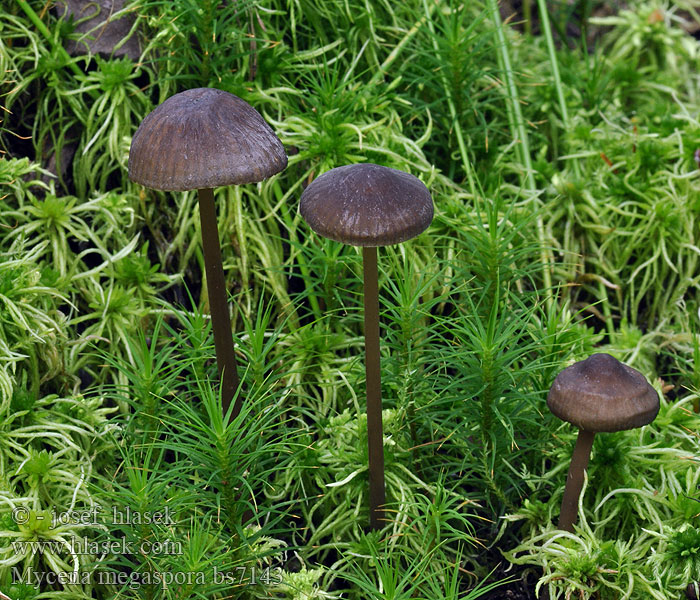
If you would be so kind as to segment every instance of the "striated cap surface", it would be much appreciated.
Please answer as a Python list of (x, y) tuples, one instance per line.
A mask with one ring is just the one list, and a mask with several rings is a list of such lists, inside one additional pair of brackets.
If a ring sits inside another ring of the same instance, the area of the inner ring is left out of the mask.
[(548, 394), (547, 403), (552, 413), (561, 419), (577, 426), (582, 429), (594, 432), (611, 432), (636, 428), (652, 422), (658, 413), (660, 405), (658, 394), (640, 372), (620, 362), (608, 354), (598, 353), (565, 369), (558, 374)]
[(257, 111), (250, 105), (233, 94), (213, 88), (196, 88), (179, 93), (169, 98), (146, 116), (133, 137), (130, 150), (128, 170), (130, 179), (152, 189), (182, 191), (256, 182), (260, 181), (284, 169), (288, 162), (282, 143)]
[(346, 244), (358, 246), (383, 246), (399, 243), (415, 237), (426, 229), (432, 221), (434, 210), (431, 196), (426, 186), (416, 177), (402, 171), (369, 163), (364, 163), (333, 168), (316, 179), (303, 191), (300, 202), (300, 213), (314, 231), (327, 238)]

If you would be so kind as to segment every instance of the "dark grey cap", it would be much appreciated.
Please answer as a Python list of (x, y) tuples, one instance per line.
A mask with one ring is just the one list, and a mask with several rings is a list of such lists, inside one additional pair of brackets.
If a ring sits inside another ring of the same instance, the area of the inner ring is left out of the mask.
[(575, 363), (558, 374), (548, 394), (547, 403), (552, 413), (561, 419), (577, 426), (582, 429), (594, 432), (611, 432), (636, 428), (652, 422), (658, 413), (660, 406), (658, 394), (640, 372), (623, 364), (609, 354), (597, 353), (582, 361)]
[(416, 177), (402, 171), (369, 163), (334, 168), (315, 179), (303, 192), (300, 201), (300, 213), (314, 231), (327, 238), (346, 244), (358, 246), (383, 246), (399, 243), (415, 237), (430, 225), (434, 213), (431, 195), (426, 186)]
[(147, 187), (160, 190), (181, 191), (247, 183), (258, 182), (284, 169), (288, 162), (282, 143), (257, 111), (247, 103), (236, 96), (221, 90), (209, 88), (196, 88), (179, 93), (169, 98), (146, 116), (133, 137), (129, 157), (129, 178)]

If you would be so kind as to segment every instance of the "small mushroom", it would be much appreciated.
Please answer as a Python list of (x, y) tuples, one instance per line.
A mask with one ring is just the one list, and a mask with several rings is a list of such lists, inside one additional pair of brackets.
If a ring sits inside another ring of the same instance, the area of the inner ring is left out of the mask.
[(685, 591), (686, 598), (690, 600), (698, 600), (700, 597), (700, 582), (693, 582), (688, 584)]
[(578, 500), (582, 489), (584, 472), (588, 464), (595, 433), (620, 431), (641, 427), (652, 422), (658, 413), (660, 405), (658, 394), (641, 373), (623, 364), (609, 354), (597, 353), (582, 361), (575, 363), (558, 374), (548, 394), (547, 403), (552, 413), (561, 419), (579, 427), (579, 433), (572, 457), (562, 502), (558, 527), (563, 530), (572, 532), (577, 516)]
[[(152, 189), (171, 191), (198, 190), (205, 268), (218, 368), (221, 380), (223, 411), (227, 412), (234, 394), (239, 385), (217, 226), (213, 187), (258, 182), (284, 169), (288, 163), (282, 143), (257, 111), (243, 100), (225, 91), (208, 88), (196, 88), (179, 93), (169, 98), (145, 117), (132, 139), (128, 166), (130, 179)], [(233, 418), (240, 412), (241, 398), (239, 394), (232, 412)]]
[(316, 178), (303, 192), (300, 201), (300, 213), (315, 232), (334, 241), (363, 247), (365, 353), (369, 466), (370, 525), (372, 529), (379, 529), (384, 517), (382, 508), (385, 497), (379, 335), (379, 313), (377, 259), (377, 247), (400, 243), (419, 235), (431, 224), (433, 216), (433, 205), (430, 192), (418, 178), (399, 170), (368, 163), (337, 167)]

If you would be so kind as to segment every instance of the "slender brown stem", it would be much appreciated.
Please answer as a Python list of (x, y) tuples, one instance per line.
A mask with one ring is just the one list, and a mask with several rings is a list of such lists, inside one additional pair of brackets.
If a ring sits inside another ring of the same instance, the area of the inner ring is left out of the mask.
[(561, 507), (558, 529), (573, 532), (573, 525), (577, 518), (579, 497), (583, 486), (584, 474), (588, 464), (593, 443), (595, 433), (590, 431), (580, 429), (574, 449), (571, 461)]
[(375, 530), (381, 528), (384, 518), (385, 490), (384, 469), (382, 411), (380, 361), (377, 251), (376, 247), (363, 247), (364, 296), (365, 350), (367, 409), (367, 423), (369, 472), (370, 527)]
[[(239, 385), (227, 296), (219, 241), (213, 192), (212, 189), (198, 189), (202, 239), (208, 294), (218, 369), (221, 382), (222, 405), (224, 414), (228, 411), (232, 399)], [(241, 406), (241, 398), (240, 393), (235, 402), (232, 414), (233, 419), (239, 414)]]

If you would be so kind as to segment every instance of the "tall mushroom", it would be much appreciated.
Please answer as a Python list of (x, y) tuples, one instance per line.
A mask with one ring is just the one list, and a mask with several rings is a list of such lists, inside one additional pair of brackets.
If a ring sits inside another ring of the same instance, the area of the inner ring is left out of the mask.
[[(213, 187), (258, 182), (284, 169), (288, 162), (282, 143), (257, 111), (243, 100), (225, 91), (208, 88), (196, 88), (179, 93), (169, 98), (146, 116), (133, 137), (130, 150), (128, 170), (130, 179), (149, 188), (168, 191), (198, 190), (202, 239), (210, 308), (219, 375), (221, 379), (223, 411), (227, 412), (234, 394), (239, 385), (217, 226)], [(232, 412), (233, 418), (240, 412), (241, 398), (239, 394)]]
[(609, 354), (597, 353), (582, 361), (576, 363), (560, 372), (555, 379), (548, 395), (547, 404), (552, 413), (561, 419), (579, 427), (579, 433), (573, 453), (562, 502), (558, 527), (563, 530), (572, 532), (577, 515), (578, 501), (583, 483), (583, 475), (588, 464), (595, 434), (601, 432), (613, 432), (641, 427), (652, 422), (658, 413), (660, 406), (658, 394), (640, 372), (623, 364)]
[(428, 189), (418, 178), (398, 170), (369, 163), (337, 167), (316, 178), (303, 192), (300, 201), (300, 213), (315, 232), (334, 241), (363, 247), (365, 354), (369, 464), (370, 525), (372, 529), (379, 529), (384, 516), (382, 508), (385, 501), (383, 439), (380, 364), (377, 247), (400, 243), (419, 235), (431, 224), (433, 216), (433, 203)]

